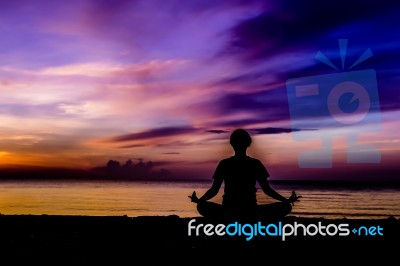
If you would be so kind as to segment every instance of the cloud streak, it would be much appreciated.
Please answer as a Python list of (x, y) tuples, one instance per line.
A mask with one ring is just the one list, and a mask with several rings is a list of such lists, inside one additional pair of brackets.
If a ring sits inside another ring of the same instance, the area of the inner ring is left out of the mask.
[(295, 132), (312, 130), (316, 130), (314, 129), (306, 129), (288, 128), (280, 128), (269, 127), (265, 128), (254, 128), (249, 130), (254, 134), (262, 135), (265, 134), (269, 135), (270, 134), (278, 134)]
[(224, 130), (206, 130), (206, 132), (210, 133), (219, 134), (228, 133), (228, 131)]
[(114, 137), (110, 139), (110, 141), (115, 142), (136, 141), (146, 139), (150, 139), (163, 137), (167, 137), (180, 135), (187, 134), (198, 130), (192, 127), (165, 127), (163, 128), (158, 128), (140, 132), (136, 133), (125, 134)]

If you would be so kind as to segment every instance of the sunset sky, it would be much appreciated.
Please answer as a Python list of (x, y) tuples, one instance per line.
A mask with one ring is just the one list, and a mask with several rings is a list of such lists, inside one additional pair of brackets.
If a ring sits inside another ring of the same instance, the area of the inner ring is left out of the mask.
[[(179, 176), (209, 179), (218, 161), (232, 154), (228, 140), (230, 132), (239, 127), (249, 130), (254, 141), (248, 153), (261, 160), (275, 179), (400, 179), (400, 121), (400, 16), (400, 1), (333, 1), (329, 4), (317, 0), (251, 1), (229, 0), (219, 1), (197, 0), (189, 1), (165, 0), (74, 0), (64, 1), (42, 0), (0, 1), (0, 166), (4, 168), (24, 165), (57, 167), (88, 168), (106, 164), (108, 160), (151, 161)], [(287, 90), (287, 80), (364, 70), (375, 69), (379, 99), (367, 121), (338, 127), (329, 123), (330, 119), (313, 111), (313, 103), (304, 104), (305, 108), (311, 108), (300, 127), (292, 127)], [(298, 158), (302, 152), (319, 148), (323, 137), (332, 138), (333, 165), (327, 168), (299, 167)], [(359, 143), (373, 147), (380, 152), (380, 162), (372, 162), (370, 149), (362, 149), (357, 152), (366, 162), (347, 162), (347, 136), (357, 136)], [(338, 39), (348, 39), (344, 66), (339, 47)], [(350, 69), (351, 65), (369, 48), (372, 56)], [(319, 50), (337, 69), (315, 58)]]

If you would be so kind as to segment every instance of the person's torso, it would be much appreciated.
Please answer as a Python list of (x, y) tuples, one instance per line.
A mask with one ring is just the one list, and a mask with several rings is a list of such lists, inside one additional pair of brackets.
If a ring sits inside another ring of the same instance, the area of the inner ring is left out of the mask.
[(223, 169), (224, 189), (223, 204), (233, 206), (247, 206), (256, 204), (256, 184), (257, 178), (260, 173), (260, 165), (259, 161), (250, 157), (246, 157), (238, 158), (233, 156), (223, 161)]

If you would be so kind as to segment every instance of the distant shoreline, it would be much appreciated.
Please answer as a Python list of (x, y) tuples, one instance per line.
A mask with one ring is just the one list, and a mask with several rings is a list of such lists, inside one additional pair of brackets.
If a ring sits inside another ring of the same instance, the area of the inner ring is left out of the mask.
[[(191, 183), (203, 183), (207, 184), (212, 182), (212, 179), (163, 179), (141, 178), (132, 179), (126, 178), (113, 178), (97, 177), (89, 175), (80, 175), (80, 176), (65, 174), (61, 176), (43, 177), (35, 175), (34, 177), (25, 175), (13, 174), (3, 175), (0, 178), (0, 182), (3, 181), (69, 181), (73, 182), (80, 181), (115, 181), (120, 182), (124, 181), (129, 182), (147, 182), (151, 183), (155, 182), (166, 182), (177, 183), (182, 182)], [(288, 180), (270, 179), (270, 183), (273, 185), (288, 185), (296, 187), (301, 187), (308, 186), (312, 187), (343, 188), (363, 188), (367, 189), (380, 188), (387, 188), (400, 189), (400, 180), (386, 181), (368, 180), (362, 181), (348, 180)]]
[[(35, 181), (33, 180), (46, 181), (52, 180), (59, 181), (103, 181), (108, 181), (149, 182), (201, 182), (208, 183), (212, 182), (212, 177), (200, 178), (187, 178), (183, 176), (175, 176), (167, 171), (161, 172), (151, 172), (141, 175), (130, 175), (130, 172), (124, 172), (122, 166), (118, 171), (104, 167), (100, 167), (88, 169), (53, 167), (26, 166), (22, 165), (21, 166), (5, 167), (7, 166), (0, 167), (0, 180), (10, 180)], [(281, 185), (304, 186), (339, 187), (380, 188), (400, 188), (400, 179), (386, 179), (383, 177), (375, 179), (356, 179), (352, 178), (346, 179), (342, 177), (339, 179), (323, 179), (325, 178), (311, 180), (299, 179), (278, 179), (270, 176), (271, 184)]]

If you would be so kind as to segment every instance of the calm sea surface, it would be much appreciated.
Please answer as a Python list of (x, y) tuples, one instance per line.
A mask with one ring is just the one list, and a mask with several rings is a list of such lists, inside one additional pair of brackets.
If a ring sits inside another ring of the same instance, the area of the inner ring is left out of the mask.
[[(118, 181), (0, 181), (0, 214), (46, 214), (69, 215), (120, 216), (176, 215), (183, 217), (189, 217), (198, 216), (195, 204), (191, 203), (188, 197), (194, 190), (201, 196), (211, 184), (207, 182), (140, 182)], [(344, 187), (323, 187), (315, 185), (272, 184), (271, 186), (287, 198), (292, 190), (296, 190), (297, 194), (302, 196), (301, 201), (296, 203), (291, 216), (332, 218), (356, 218), (379, 219), (393, 216), (400, 219), (400, 189), (387, 187), (365, 189)], [(257, 197), (259, 203), (273, 202), (259, 190)], [(223, 187), (217, 197), (212, 200), (215, 202), (221, 202)]]

